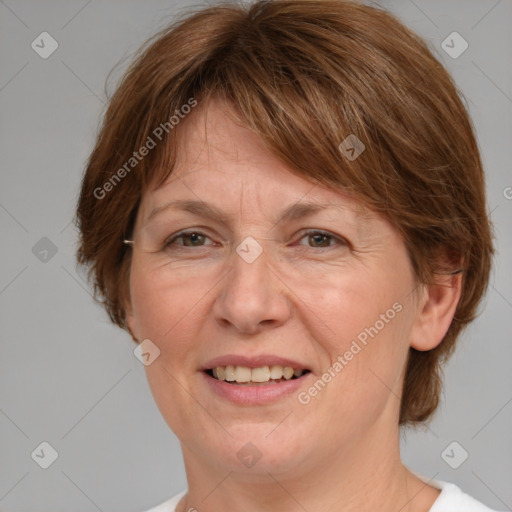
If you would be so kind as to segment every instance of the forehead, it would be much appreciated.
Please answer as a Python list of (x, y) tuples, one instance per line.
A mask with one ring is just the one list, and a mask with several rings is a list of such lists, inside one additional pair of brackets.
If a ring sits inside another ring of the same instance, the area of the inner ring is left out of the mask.
[[(185, 210), (207, 214), (212, 213), (226, 221), (232, 215), (239, 215), (239, 211), (249, 211), (255, 208), (272, 216), (279, 210), (282, 218), (291, 220), (333, 206), (329, 211), (342, 210), (356, 220), (373, 218), (375, 214), (341, 188), (330, 188), (290, 168), (267, 148), (261, 138), (241, 123), (233, 109), (221, 101), (212, 99), (205, 105), (200, 106), (183, 124), (177, 134), (177, 156), (174, 168), (163, 184), (156, 188), (150, 188), (144, 195), (141, 207), (143, 217), (147, 222), (165, 209), (180, 207)], [(204, 204), (212, 205), (210, 209), (204, 208)]]

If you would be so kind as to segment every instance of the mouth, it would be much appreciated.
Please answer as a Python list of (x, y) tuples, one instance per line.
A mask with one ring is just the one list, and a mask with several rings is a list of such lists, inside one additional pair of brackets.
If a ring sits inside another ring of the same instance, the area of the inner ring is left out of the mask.
[(235, 386), (247, 387), (248, 386), (253, 387), (273, 385), (281, 384), (292, 380), (296, 380), (312, 372), (308, 369), (298, 368), (293, 368), (289, 366), (274, 365), (251, 368), (247, 366), (242, 366), (229, 365), (225, 366), (218, 366), (204, 370), (207, 375), (216, 380)]

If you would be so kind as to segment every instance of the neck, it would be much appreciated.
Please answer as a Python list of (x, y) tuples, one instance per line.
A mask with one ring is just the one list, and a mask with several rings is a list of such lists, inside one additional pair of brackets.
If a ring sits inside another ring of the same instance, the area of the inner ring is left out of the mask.
[(401, 462), (399, 451), (399, 433), (398, 428), (386, 435), (382, 436), (382, 429), (375, 424), (374, 435), (370, 432), (348, 448), (332, 452), (318, 464), (318, 460), (307, 466), (295, 468), (279, 473), (269, 468), (254, 466), (249, 473), (238, 473), (228, 468), (221, 471), (183, 446), (183, 451), (189, 488), (188, 493), (181, 501), (177, 511), (182, 512), (193, 510), (201, 512), (212, 512), (220, 510), (243, 510), (247, 512), (296, 511), (301, 509), (310, 512), (358, 512), (378, 510), (382, 512), (427, 512), (440, 492), (425, 484), (413, 475)]

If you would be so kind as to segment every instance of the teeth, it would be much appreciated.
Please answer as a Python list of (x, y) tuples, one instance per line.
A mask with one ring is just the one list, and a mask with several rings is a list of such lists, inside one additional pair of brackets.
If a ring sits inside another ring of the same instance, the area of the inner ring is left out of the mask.
[[(235, 367), (231, 365), (229, 365), (225, 367), (225, 379), (226, 381), (231, 382), (236, 380), (235, 373)], [(217, 367), (217, 371), (218, 369), (220, 367)]]
[(275, 379), (281, 379), (283, 375), (283, 367), (278, 365), (274, 365), (270, 367), (270, 378)]
[(291, 379), (294, 373), (294, 372), (293, 368), (289, 367), (284, 367), (283, 370), (283, 375), (286, 380), (287, 380)]
[(268, 366), (257, 368), (252, 369), (251, 376), (251, 381), (256, 382), (268, 382), (270, 379), (270, 370)]
[(251, 382), (258, 383), (281, 380), (282, 379), (289, 380), (294, 376), (298, 378), (303, 374), (305, 370), (299, 369), (294, 369), (290, 367), (285, 367), (278, 365), (266, 366), (255, 368), (251, 368), (243, 366), (238, 366), (228, 365), (225, 367), (217, 367), (212, 370), (213, 376), (219, 380), (230, 382), (245, 383)]
[(236, 382), (249, 382), (251, 379), (251, 369), (247, 367), (241, 366), (237, 366), (235, 372), (235, 378)]

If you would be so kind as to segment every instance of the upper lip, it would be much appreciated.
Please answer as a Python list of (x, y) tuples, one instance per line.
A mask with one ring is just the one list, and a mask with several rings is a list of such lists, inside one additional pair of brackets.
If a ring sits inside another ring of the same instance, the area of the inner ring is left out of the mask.
[(285, 367), (290, 367), (294, 369), (300, 369), (304, 370), (308, 369), (307, 365), (294, 360), (273, 355), (261, 354), (263, 355), (253, 356), (251, 357), (243, 355), (226, 355), (217, 357), (210, 360), (204, 364), (201, 370), (210, 370), (217, 367), (224, 367), (229, 365), (236, 366), (243, 366), (251, 368), (254, 368), (266, 366), (279, 365)]

